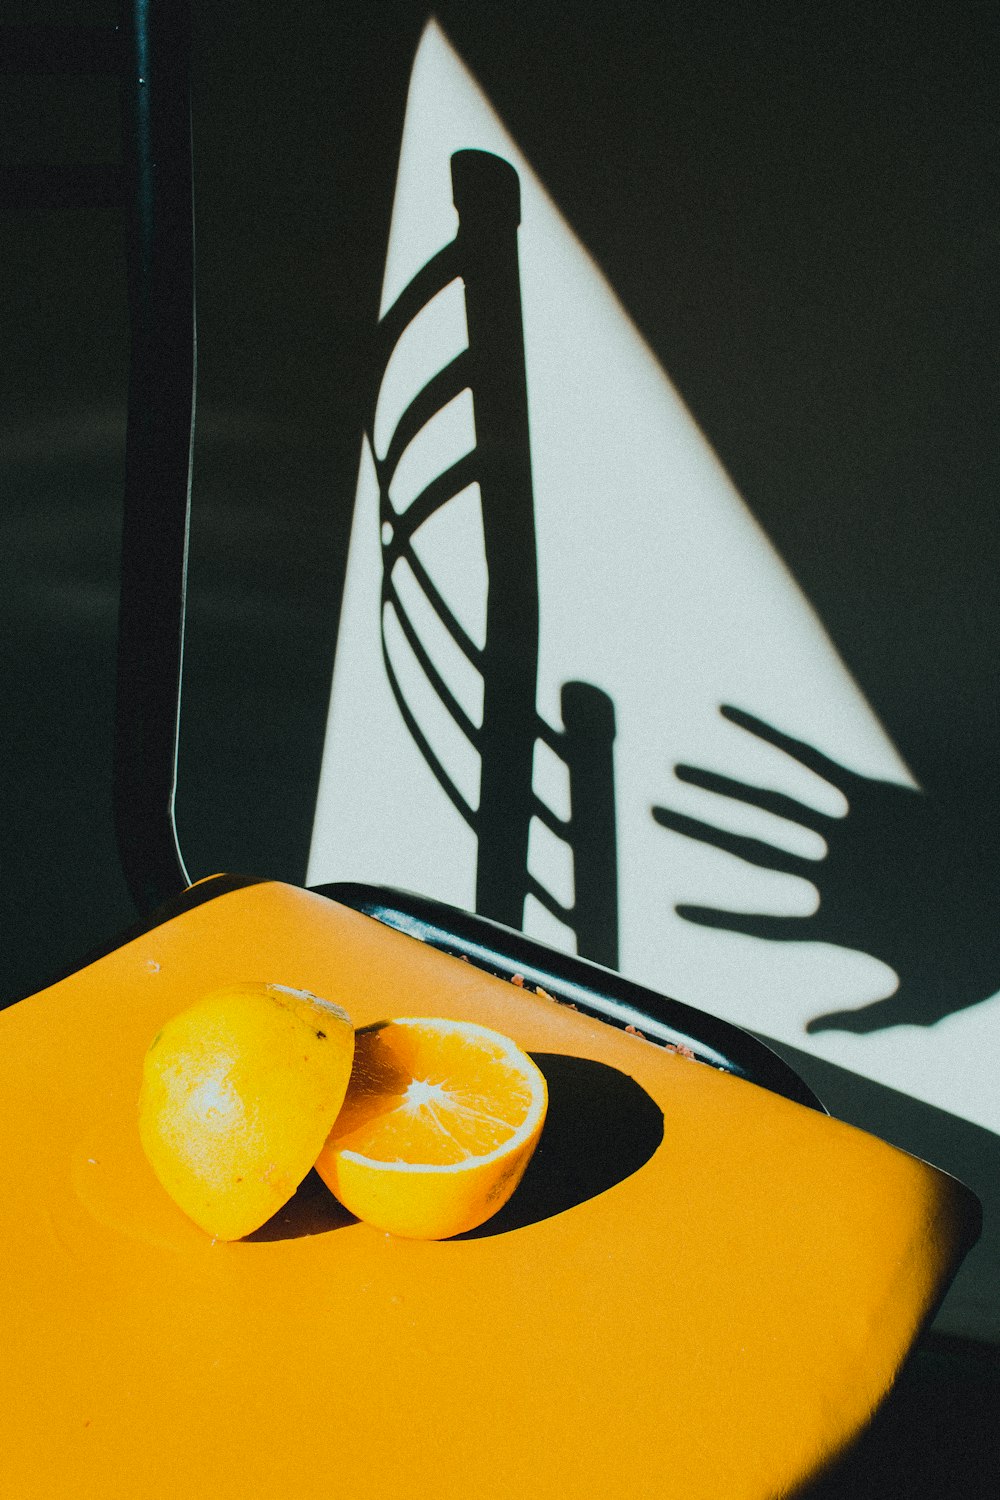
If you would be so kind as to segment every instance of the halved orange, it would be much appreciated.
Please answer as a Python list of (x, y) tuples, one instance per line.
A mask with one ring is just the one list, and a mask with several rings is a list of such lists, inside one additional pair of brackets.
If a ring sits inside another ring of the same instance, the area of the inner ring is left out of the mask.
[(475, 1228), (499, 1210), (515, 1191), (540, 1137), (547, 1108), (547, 1083), (537, 1067), (509, 1038), (475, 1023), (404, 1017), (357, 1032), (354, 1065), (345, 1102), (317, 1162), (317, 1171), (340, 1202), (361, 1220), (393, 1234), (416, 1239), (441, 1239)]
[(155, 1036), (145, 1057), (139, 1107), (140, 1138), (147, 1157), (160, 1182), (181, 1209), (215, 1239), (237, 1239), (262, 1226), (291, 1196), (311, 1168), (343, 1102), (351, 1070), (354, 1031), (348, 1015), (338, 1006), (309, 993), (276, 984), (250, 982), (220, 988), (168, 1021)]

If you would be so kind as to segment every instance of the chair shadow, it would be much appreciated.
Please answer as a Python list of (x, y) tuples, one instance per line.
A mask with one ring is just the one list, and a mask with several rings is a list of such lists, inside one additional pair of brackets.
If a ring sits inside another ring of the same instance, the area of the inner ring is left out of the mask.
[[(663, 1114), (648, 1093), (628, 1075), (595, 1060), (562, 1055), (534, 1053), (533, 1059), (546, 1078), (550, 1101), (541, 1140), (519, 1186), (505, 1207), (480, 1227), (453, 1238), (467, 1240), (508, 1232), (556, 1215), (601, 1194), (640, 1169), (650, 1159), (663, 1139)], [(358, 1221), (340, 1205), (315, 1171), (310, 1172), (289, 1202), (263, 1226), (243, 1238), (250, 1243), (272, 1242), (329, 1233)]]
[(541, 1139), (520, 1184), (504, 1208), (476, 1229), (454, 1238), (466, 1240), (506, 1233), (557, 1215), (603, 1193), (639, 1170), (652, 1156), (663, 1139), (663, 1114), (649, 1094), (629, 1076), (599, 1061), (571, 1056), (534, 1052), (533, 1059), (546, 1078), (549, 1094), (548, 1112)]

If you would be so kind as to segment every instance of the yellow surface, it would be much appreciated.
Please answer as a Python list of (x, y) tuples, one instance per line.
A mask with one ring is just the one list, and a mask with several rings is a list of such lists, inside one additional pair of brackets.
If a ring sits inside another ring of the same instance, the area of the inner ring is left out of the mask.
[(436, 1240), (469, 1231), (494, 1215), (511, 1199), (537, 1146), (547, 1110), (547, 1085), (541, 1070), (509, 1038), (477, 1024), (456, 1020), (399, 1018), (359, 1032), (354, 1066), (345, 1103), (315, 1164), (318, 1174), (344, 1206), (364, 1222), (400, 1236)]
[[(18, 1499), (325, 1500), (553, 1496), (763, 1500), (788, 1492), (865, 1423), (976, 1229), (976, 1200), (953, 1180), (863, 1133), (494, 979), (312, 894), (269, 883), (233, 891), (190, 911), (0, 1015), (0, 1201), (4, 1266), (0, 1284), (0, 1494)], [(549, 1079), (549, 1120), (529, 1175), (559, 1131), (579, 1143), (581, 1172), (598, 1146), (627, 1158), (629, 1109), (636, 1130), (662, 1109), (662, 1141), (631, 1175), (546, 1217), (543, 1204), (516, 1229), (433, 1243), (390, 1238), (305, 1195), (253, 1240), (212, 1244), (161, 1191), (139, 1147), (135, 1108), (143, 1055), (156, 1027), (211, 986), (260, 978), (324, 994), (364, 1024), (395, 1014), (456, 1016), (496, 1028), (536, 1055)], [(582, 1076), (619, 1103), (618, 1130), (588, 1115), (588, 1096), (566, 1085)]]
[(313, 994), (259, 981), (214, 990), (164, 1023), (152, 1039), (144, 1060), (138, 1124), (143, 1149), (159, 1181), (181, 1209), (211, 1236), (232, 1241), (256, 1230), (289, 1200), (314, 1164), (345, 1098), (354, 1052), (354, 1028), (346, 1012)]

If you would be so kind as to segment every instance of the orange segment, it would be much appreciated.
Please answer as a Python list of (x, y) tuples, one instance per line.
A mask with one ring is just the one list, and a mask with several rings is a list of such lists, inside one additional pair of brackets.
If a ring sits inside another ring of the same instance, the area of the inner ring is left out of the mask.
[(139, 1108), (140, 1141), (160, 1183), (184, 1212), (215, 1239), (235, 1240), (260, 1227), (290, 1198), (311, 1167), (345, 1096), (353, 1054), (353, 1026), (343, 1009), (306, 992), (266, 983), (246, 983), (221, 988), (167, 1022), (153, 1039), (145, 1058)]
[(315, 1167), (340, 1202), (359, 1218), (386, 1231), (411, 1238), (440, 1239), (472, 1229), (497, 1212), (515, 1191), (541, 1134), (547, 1106), (546, 1081), (533, 1062), (508, 1038), (474, 1023), (406, 1017), (357, 1033), (353, 1071), (345, 1102)]

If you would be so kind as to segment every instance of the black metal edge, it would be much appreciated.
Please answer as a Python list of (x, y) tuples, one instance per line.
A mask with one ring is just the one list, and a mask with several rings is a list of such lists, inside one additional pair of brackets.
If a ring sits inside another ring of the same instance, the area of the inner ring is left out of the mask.
[(341, 882), (310, 887), (313, 892), (358, 911), (453, 956), (460, 957), (505, 980), (520, 975), (528, 988), (541, 988), (556, 999), (621, 1028), (631, 1026), (664, 1045), (687, 1046), (699, 1060), (806, 1106), (827, 1114), (826, 1108), (794, 1070), (766, 1045), (743, 1030), (708, 1013), (653, 991), (589, 960), (554, 949), (500, 923), (429, 898), (396, 889), (353, 882)]
[(131, 347), (129, 377), (119, 624), (114, 790), (116, 835), (124, 873), (138, 909), (145, 912), (183, 891), (190, 884), (177, 841), (174, 808), (185, 599), (195, 383), (194, 241), (190, 91), (190, 0), (125, 0), (124, 51), (122, 86)]

